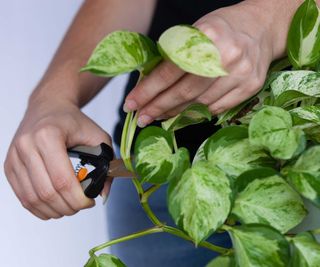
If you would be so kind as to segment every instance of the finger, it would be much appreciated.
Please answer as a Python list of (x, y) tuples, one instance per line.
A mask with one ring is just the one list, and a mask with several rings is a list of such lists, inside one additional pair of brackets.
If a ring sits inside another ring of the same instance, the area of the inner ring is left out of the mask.
[[(39, 218), (43, 220), (48, 220), (53, 217), (50, 216), (52, 215), (46, 214), (46, 215), (39, 210), (37, 208), (33, 207), (34, 202), (32, 202), (32, 199), (37, 199), (36, 193), (30, 191), (33, 190), (32, 185), (21, 181), (21, 180), (17, 178), (17, 174), (13, 171), (13, 172), (9, 181), (9, 178), (8, 180), (15, 193), (17, 197), (24, 207), (25, 208), (34, 215)], [(31, 203), (28, 201), (31, 200)], [(20, 189), (25, 188), (22, 190)]]
[(50, 178), (52, 182), (54, 188), (62, 197), (71, 208), (76, 211), (94, 206), (94, 200), (87, 198), (84, 194), (83, 190), (74, 173), (74, 170), (71, 162), (68, 156), (66, 146), (62, 141), (61, 137), (55, 136), (50, 137), (51, 142), (47, 142), (44, 138), (40, 137), (38, 139), (38, 149), (41, 156), (44, 162), (45, 167), (48, 172)]
[(13, 169), (14, 173), (17, 178), (17, 184), (19, 192), (19, 199), (24, 207), (40, 218), (42, 219), (59, 218), (62, 216), (54, 210), (49, 206), (42, 202), (37, 193), (32, 183), (30, 178), (26, 167), (21, 160), (18, 154), (18, 151), (14, 149), (12, 153), (13, 160), (16, 164)]
[(211, 86), (197, 98), (197, 102), (204, 103), (202, 104), (208, 105), (215, 102), (240, 84), (242, 78), (236, 76), (234, 77), (231, 73), (230, 76), (226, 77), (221, 77), (215, 80)]
[(197, 22), (195, 26), (212, 40), (215, 45), (219, 51), (221, 56), (221, 62), (224, 68), (228, 70), (231, 67), (243, 57), (245, 52), (241, 47), (240, 41), (233, 38), (234, 34), (229, 25), (226, 24), (225, 20), (223, 20), (217, 16), (215, 16), (213, 21), (210, 22), (202, 21)]
[(44, 165), (44, 163), (38, 151), (30, 151), (29, 158), (23, 157), (25, 166), (28, 166), (27, 171), (31, 181), (32, 185), (41, 201), (46, 205), (55, 211), (61, 217), (65, 215), (71, 215), (75, 213), (64, 201), (57, 191), (56, 191), (51, 182), (50, 178)]
[(182, 78), (175, 84), (159, 95), (147, 105), (141, 109), (140, 114), (138, 120), (138, 125), (142, 127), (150, 123), (155, 119), (172, 109), (185, 103), (188, 103), (203, 93), (210, 85), (214, 80), (210, 78), (206, 78), (190, 74), (187, 74)]
[(216, 102), (210, 105), (209, 108), (212, 114), (219, 114), (236, 106), (252, 96), (255, 93), (250, 93), (247, 91), (241, 88), (236, 88), (231, 91), (225, 95)]
[(165, 90), (179, 80), (184, 74), (184, 72), (172, 63), (168, 61), (164, 61), (153, 71), (152, 71), (150, 75), (146, 77), (130, 92), (126, 99), (124, 106), (124, 110), (129, 111), (137, 110), (144, 106), (160, 93)]
[(193, 101), (190, 101), (190, 102), (182, 104), (168, 111), (156, 119), (157, 120), (162, 120), (171, 118), (177, 115), (183, 111), (191, 104), (192, 104)]

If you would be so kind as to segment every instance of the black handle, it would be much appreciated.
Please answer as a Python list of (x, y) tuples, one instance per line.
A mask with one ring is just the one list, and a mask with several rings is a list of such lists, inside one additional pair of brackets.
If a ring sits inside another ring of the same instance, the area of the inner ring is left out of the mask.
[(102, 190), (104, 186), (105, 181), (107, 177), (109, 166), (110, 161), (114, 158), (113, 150), (110, 146), (102, 142), (100, 145), (94, 147), (86, 146), (78, 146), (68, 149), (68, 153), (69, 157), (74, 157), (80, 159), (82, 165), (89, 164), (95, 167), (95, 169), (89, 173), (88, 173), (86, 177), (81, 183), (85, 195), (90, 198), (95, 198), (99, 195)]

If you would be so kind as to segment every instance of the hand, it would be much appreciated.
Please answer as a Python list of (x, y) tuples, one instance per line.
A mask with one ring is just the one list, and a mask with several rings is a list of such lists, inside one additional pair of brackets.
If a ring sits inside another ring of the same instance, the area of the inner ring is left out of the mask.
[[(111, 144), (110, 136), (82, 113), (78, 107), (66, 100), (49, 99), (41, 100), (31, 101), (29, 107), (9, 149), (5, 163), (5, 172), (9, 182), (23, 206), (36, 216), (44, 220), (52, 218), (59, 218), (65, 215), (72, 215), (80, 210), (94, 206), (94, 200), (87, 198), (84, 194), (80, 184), (74, 174), (73, 168), (66, 151), (67, 147), (71, 147), (77, 145), (89, 145), (93, 146), (104, 142)], [(108, 179), (104, 190), (108, 191), (111, 183)]]
[(150, 75), (146, 77), (131, 92), (126, 99), (124, 110), (140, 110), (138, 125), (142, 127), (150, 123), (157, 118), (165, 118), (174, 116), (190, 104), (195, 102), (207, 104), (212, 114), (221, 113), (237, 105), (257, 93), (263, 84), (270, 64), (275, 56), (273, 46), (272, 38), (269, 28), (270, 23), (265, 20), (267, 16), (261, 15), (255, 6), (247, 4), (243, 4), (221, 9), (210, 13), (196, 22), (195, 26), (205, 33), (215, 44), (220, 52), (223, 66), (228, 71), (228, 76), (213, 79), (201, 77), (186, 73), (167, 61), (160, 64)]

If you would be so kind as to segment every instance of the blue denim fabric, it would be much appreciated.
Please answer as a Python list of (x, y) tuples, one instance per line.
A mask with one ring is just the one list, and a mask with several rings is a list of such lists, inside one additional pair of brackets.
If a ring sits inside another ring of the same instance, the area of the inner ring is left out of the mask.
[[(179, 238), (166, 233), (157, 233), (118, 244), (111, 247), (111, 253), (118, 257), (129, 267), (203, 267), (212, 259), (217, 256), (214, 252), (204, 248), (195, 248), (193, 244)], [(113, 183), (107, 205), (107, 217), (109, 238), (112, 239), (133, 233), (153, 226), (145, 214), (139, 203), (139, 200), (135, 188), (130, 180), (125, 178), (116, 178)], [(173, 226), (174, 224), (167, 210), (166, 199), (166, 186), (162, 186), (159, 190), (152, 195), (150, 199), (150, 206), (161, 221)], [(230, 247), (231, 243), (227, 234), (214, 234), (208, 241), (221, 246)]]

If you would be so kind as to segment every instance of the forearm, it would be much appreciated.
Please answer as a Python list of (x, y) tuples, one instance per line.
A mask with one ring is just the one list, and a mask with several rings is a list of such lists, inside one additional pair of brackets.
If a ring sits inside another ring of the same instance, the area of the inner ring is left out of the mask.
[(30, 97), (31, 102), (41, 101), (44, 99), (65, 99), (70, 101), (81, 107), (98, 93), (108, 79), (96, 77), (88, 73), (79, 73), (80, 68), (84, 66), (97, 43), (106, 35), (114, 30), (125, 29), (145, 33), (148, 29), (153, 13), (155, 0), (140, 0), (130, 1), (108, 0), (87, 0), (80, 9), (58, 50), (41, 81)]

